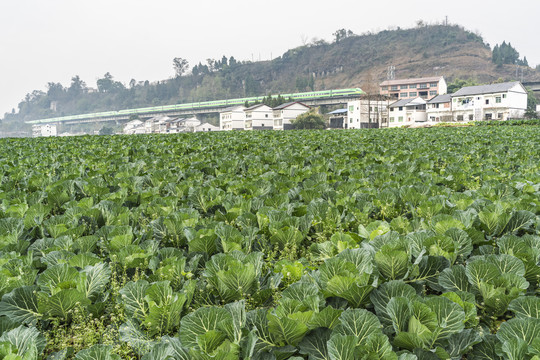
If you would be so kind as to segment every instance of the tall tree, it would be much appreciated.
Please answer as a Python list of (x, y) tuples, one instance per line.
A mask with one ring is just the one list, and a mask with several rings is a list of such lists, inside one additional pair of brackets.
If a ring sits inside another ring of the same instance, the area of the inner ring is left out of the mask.
[(47, 85), (48, 90), (47, 91), (47, 96), (48, 96), (50, 100), (59, 100), (64, 94), (65, 90), (63, 86), (59, 83), (49, 82)]
[(175, 57), (173, 60), (173, 66), (175, 71), (176, 77), (180, 77), (185, 73), (186, 73), (189, 68), (189, 64), (187, 60), (179, 57)]
[(346, 38), (354, 35), (354, 34), (351, 30), (347, 30), (343, 28), (336, 31), (332, 34), (334, 37), (334, 42), (336, 42), (336, 43)]
[(113, 80), (113, 77), (108, 71), (104, 76), (103, 78), (97, 80), (97, 83), (98, 91), (104, 93), (113, 92), (117, 92), (125, 89), (124, 85), (120, 82), (116, 81)]
[(68, 93), (72, 99), (78, 96), (83, 93), (86, 89), (86, 83), (82, 80), (80, 78), (77, 74), (76, 76), (72, 77), (70, 86), (68, 89)]

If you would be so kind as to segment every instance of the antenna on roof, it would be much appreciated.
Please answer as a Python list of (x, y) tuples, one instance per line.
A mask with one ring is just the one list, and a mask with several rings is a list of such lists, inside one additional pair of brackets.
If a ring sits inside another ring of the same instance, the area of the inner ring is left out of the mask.
[(395, 78), (395, 66), (391, 65), (388, 67), (387, 76), (387, 80), (394, 80)]

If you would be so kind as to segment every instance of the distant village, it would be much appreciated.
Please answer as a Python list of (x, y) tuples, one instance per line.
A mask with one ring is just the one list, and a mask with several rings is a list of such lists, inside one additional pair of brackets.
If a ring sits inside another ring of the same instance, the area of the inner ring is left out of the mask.
[[(443, 122), (465, 122), (485, 120), (503, 120), (523, 118), (527, 108), (527, 89), (519, 82), (508, 82), (486, 85), (464, 87), (452, 94), (447, 94), (447, 84), (443, 77), (416, 78), (384, 81), (379, 85), (379, 94), (365, 94), (347, 103), (347, 107), (326, 113), (328, 128), (335, 129), (383, 128), (394, 127), (424, 127)], [(259, 104), (248, 107), (244, 106), (236, 106), (224, 109), (219, 113), (219, 126), (203, 122), (195, 117), (187, 118), (173, 118), (162, 115), (145, 120), (132, 120), (123, 125), (122, 134), (138, 134), (200, 132), (242, 130), (287, 130), (292, 128), (292, 122), (300, 115), (310, 110), (310, 106), (298, 101), (292, 101), (273, 108), (263, 104)], [(33, 137), (58, 136), (56, 126), (51, 124), (33, 125)]]

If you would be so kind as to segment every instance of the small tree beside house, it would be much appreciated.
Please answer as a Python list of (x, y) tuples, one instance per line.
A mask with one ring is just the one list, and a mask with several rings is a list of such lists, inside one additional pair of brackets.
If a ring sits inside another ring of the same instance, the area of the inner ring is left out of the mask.
[(318, 113), (316, 109), (310, 109), (309, 111), (299, 115), (296, 119), (291, 121), (293, 129), (326, 129), (326, 122), (323, 116)]

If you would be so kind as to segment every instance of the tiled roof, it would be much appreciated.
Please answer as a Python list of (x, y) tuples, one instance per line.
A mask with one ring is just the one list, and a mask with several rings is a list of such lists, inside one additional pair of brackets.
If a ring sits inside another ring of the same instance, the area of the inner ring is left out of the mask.
[(238, 106), (234, 106), (223, 109), (220, 111), (221, 113), (237, 111), (241, 111), (245, 109), (245, 107), (240, 105), (236, 105)]
[(333, 115), (345, 114), (349, 111), (346, 109), (338, 109), (333, 111), (328, 113), (328, 114)]
[(403, 100), (398, 100), (397, 102), (390, 104), (390, 107), (399, 107), (404, 106), (413, 100), (414, 99), (401, 99)]
[(254, 105), (243, 110), (246, 111), (250, 111), (258, 108), (264, 106), (268, 106), (264, 104), (257, 104), (255, 105)]
[(388, 80), (385, 81), (380, 84), (382, 86), (386, 86), (406, 84), (408, 85), (411, 84), (422, 83), (437, 82), (442, 78), (444, 77), (441, 76), (436, 76), (438, 77), (415, 78), (406, 79)]
[(309, 106), (297, 101), (295, 101), (291, 102), (285, 103), (281, 105), (274, 108), (272, 109), (275, 110), (281, 110), (286, 108), (294, 104), (300, 104), (308, 108), (309, 108)]
[(435, 97), (428, 101), (429, 104), (446, 103), (451, 102), (451, 95), (449, 94), (442, 94), (444, 95), (439, 95)]
[(505, 92), (511, 89), (517, 85), (521, 85), (520, 82), (515, 81), (515, 82), (500, 83), (496, 84), (464, 87), (456, 92), (452, 95), (453, 97), (474, 95), (494, 93)]
[(392, 104), (390, 104), (390, 107), (400, 107), (405, 106), (422, 105), (426, 104), (426, 101), (421, 98), (417, 97), (419, 98), (409, 99), (403, 99), (396, 102)]

